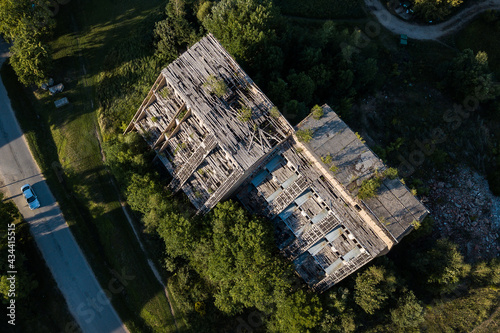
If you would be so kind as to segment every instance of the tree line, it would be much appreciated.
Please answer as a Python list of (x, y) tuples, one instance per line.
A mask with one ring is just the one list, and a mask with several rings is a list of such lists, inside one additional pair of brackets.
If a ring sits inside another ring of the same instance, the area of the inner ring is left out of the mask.
[(51, 51), (48, 43), (55, 26), (55, 21), (52, 17), (52, 13), (49, 0), (39, 0), (35, 1), (25, 0), (2, 0), (0, 3), (0, 34), (4, 36), (8, 42), (12, 43), (10, 50), (11, 54), (10, 63), (15, 71), (21, 83), (27, 86), (34, 84), (38, 85), (47, 80), (52, 66)]

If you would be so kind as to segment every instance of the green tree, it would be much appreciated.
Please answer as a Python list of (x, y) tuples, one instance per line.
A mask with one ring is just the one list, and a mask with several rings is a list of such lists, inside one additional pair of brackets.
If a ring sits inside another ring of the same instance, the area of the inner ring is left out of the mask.
[(391, 320), (395, 328), (400, 332), (407, 332), (418, 331), (418, 327), (420, 323), (424, 321), (423, 312), (424, 314), (423, 308), (416, 297), (412, 291), (406, 291), (398, 300), (396, 308), (390, 311), (391, 316)]
[(322, 317), (321, 325), (320, 325), (322, 333), (331, 333), (336, 332), (351, 333), (356, 331), (357, 326), (355, 322), (355, 312), (348, 306), (347, 302), (349, 294), (349, 290), (345, 288), (340, 288), (336, 291), (331, 291), (326, 302), (326, 308)]
[(475, 285), (482, 286), (492, 286), (500, 284), (500, 260), (495, 258), (488, 262), (480, 262), (475, 265), (474, 266), (471, 271), (471, 278)]
[(215, 305), (225, 313), (232, 314), (241, 312), (244, 307), (254, 307), (262, 311), (270, 312), (274, 302), (273, 295), (275, 291), (285, 288), (287, 267), (272, 254), (274, 246), (273, 232), (269, 223), (255, 217), (250, 217), (244, 209), (231, 201), (218, 204), (211, 215), (210, 222), (212, 230), (211, 239), (212, 249), (207, 255), (205, 262), (205, 275), (217, 286), (215, 296)]
[[(491, 315), (498, 306), (498, 300), (499, 294), (498, 290), (491, 288), (472, 288), (464, 295), (460, 297), (453, 297), (446, 301), (442, 300), (437, 302), (433, 306), (426, 309), (424, 324), (427, 332), (472, 332)], [(485, 325), (483, 332), (498, 332), (494, 325)]]
[(4, 0), (0, 2), (0, 34), (2, 34), (9, 40), (14, 42), (10, 50), (12, 56), (10, 62), (21, 83), (27, 86), (31, 84), (40, 84), (47, 78), (48, 72), (51, 68), (51, 59), (50, 50), (46, 43), (46, 41), (55, 25), (55, 21), (51, 17), (51, 13), (49, 9), (50, 1), (44, 0), (38, 1), (33, 8), (30, 0)]
[(278, 78), (277, 80), (269, 82), (269, 86), (268, 93), (270, 99), (279, 106), (282, 107), (284, 106), (286, 102), (288, 102), (290, 98), (290, 94), (287, 82), (282, 79), (283, 78)]
[(453, 90), (458, 92), (459, 97), (475, 97), (481, 100), (487, 100), (495, 98), (499, 93), (498, 83), (494, 79), (493, 75), (489, 69), (488, 64), (488, 58), (486, 53), (480, 51), (475, 56), (471, 49), (465, 49), (457, 56), (453, 60), (450, 67), (448, 77), (448, 83)]
[(10, 63), (17, 75), (20, 82), (26, 86), (33, 84), (40, 84), (44, 82), (48, 76), (48, 73), (51, 67), (51, 57), (48, 46), (44, 44), (34, 35), (30, 35), (28, 33), (25, 35), (20, 35), (15, 39), (11, 48), (10, 47), (11, 54)]
[(232, 55), (239, 61), (251, 62), (258, 53), (261, 52), (267, 42), (275, 36), (275, 31), (271, 27), (271, 23), (275, 15), (275, 11), (270, 0), (222, 0), (212, 7), (212, 12), (204, 18), (203, 23), (206, 29), (215, 35), (221, 42), (231, 55)]
[(294, 99), (293, 99), (286, 102), (283, 108), (283, 115), (289, 120), (293, 122), (294, 121), (301, 120), (307, 115), (308, 111), (307, 107), (305, 106), (304, 102), (300, 102)]
[(373, 314), (378, 310), (384, 307), (387, 301), (392, 295), (396, 287), (396, 279), (394, 275), (383, 267), (375, 266), (371, 266), (363, 272), (358, 274), (355, 280), (355, 287), (354, 298), (356, 303), (368, 314)]
[(364, 60), (361, 60), (355, 63), (357, 76), (356, 81), (358, 84), (356, 85), (358, 89), (366, 87), (373, 83), (377, 77), (378, 73), (378, 67), (377, 60), (373, 58), (369, 58)]
[(45, 36), (50, 35), (51, 32), (55, 25), (50, 8), (51, 1), (47, 0), (40, 0), (33, 4), (33, 2), (29, 0), (2, 0), (0, 3), (0, 34), (4, 35), (8, 40), (13, 41), (20, 35), (25, 33), (25, 31), (29, 31), (34, 34)]
[[(16, 235), (15, 260), (14, 264), (18, 273), (16, 274), (15, 285), (16, 286), (15, 295), (15, 300), (23, 300), (27, 299), (32, 290), (37, 289), (38, 283), (28, 271), (25, 265), (26, 257), (20, 248), (29, 236), (24, 236), (28, 232), (27, 228), (23, 228), (22, 222), (18, 222), (21, 216), (14, 204), (10, 201), (3, 201), (3, 193), (0, 193), (0, 255), (0, 271), (3, 274), (12, 269), (8, 268), (10, 264), (8, 255), (13, 253), (8, 251), (11, 249), (8, 242), (9, 234), (9, 227), (14, 225)], [(8, 280), (9, 274), (0, 275), (0, 297), (3, 304), (5, 304), (12, 298), (9, 294), (11, 282)]]
[(161, 238), (164, 240), (166, 252), (173, 257), (177, 257), (190, 258), (193, 250), (196, 244), (196, 235), (199, 228), (197, 224), (198, 220), (192, 217), (187, 217), (180, 213), (171, 210), (160, 215), (161, 219), (157, 227), (157, 231)]
[(111, 169), (118, 182), (126, 187), (131, 179), (133, 173), (140, 175), (145, 174), (149, 169), (150, 159), (147, 155), (149, 151), (143, 138), (136, 132), (133, 132), (125, 135), (119, 135), (104, 143), (104, 149), (106, 153), (106, 163)]
[(201, 23), (204, 19), (210, 12), (213, 5), (214, 4), (210, 1), (205, 1), (200, 4), (196, 14), (197, 18)]
[(299, 101), (303, 102), (307, 104), (311, 102), (315, 88), (315, 84), (313, 80), (306, 74), (302, 72), (298, 73), (293, 73), (287, 76), (287, 80), (289, 83), (292, 96)]
[(179, 51), (183, 51), (197, 40), (195, 31), (186, 19), (185, 4), (184, 0), (174, 0), (168, 2), (166, 6), (165, 11), (167, 17), (161, 21), (155, 23), (154, 35), (156, 40), (156, 56), (168, 63), (176, 59), (179, 55)]
[(331, 81), (334, 76), (333, 69), (329, 68), (325, 63), (321, 63), (310, 68), (307, 72), (308, 76), (312, 79), (315, 85), (315, 93), (320, 96), (327, 96), (331, 94), (332, 87), (332, 83)]
[(453, 9), (459, 7), (463, 2), (463, 0), (414, 0), (414, 9), (416, 14), (426, 20), (430, 21), (439, 20), (443, 20), (451, 13)]
[(444, 239), (440, 239), (436, 243), (429, 251), (417, 254), (415, 259), (411, 264), (427, 283), (428, 289), (435, 293), (446, 292), (450, 292), (454, 290), (461, 279), (467, 276), (470, 271), (470, 265), (463, 262), (463, 257), (458, 250), (456, 244)]
[(268, 324), (268, 331), (271, 332), (303, 333), (310, 332), (314, 332), (313, 328), (314, 328), (319, 324), (322, 312), (322, 309), (317, 295), (305, 293), (304, 291), (300, 290), (291, 294), (280, 292), (277, 299), (276, 311)]
[(340, 72), (339, 79), (338, 87), (344, 91), (348, 91), (349, 89), (352, 85), (354, 81), (354, 73), (349, 69)]

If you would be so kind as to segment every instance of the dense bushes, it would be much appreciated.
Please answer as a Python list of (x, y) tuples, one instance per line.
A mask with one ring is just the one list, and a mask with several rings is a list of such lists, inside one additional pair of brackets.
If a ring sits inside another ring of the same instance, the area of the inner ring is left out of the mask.
[(450, 15), (453, 10), (463, 4), (463, 0), (414, 0), (414, 6), (415, 14), (419, 17), (427, 21), (440, 21), (446, 19)]
[[(147, 231), (158, 234), (163, 240), (168, 261), (168, 268), (176, 274), (178, 283), (180, 277), (191, 274), (199, 277), (196, 284), (199, 289), (198, 301), (215, 306), (207, 307), (208, 315), (214, 318), (221, 315), (229, 316), (241, 313), (247, 309), (256, 309), (269, 315), (269, 327), (275, 327), (276, 331), (284, 330), (300, 332), (317, 324), (321, 311), (318, 299), (293, 287), (298, 285), (290, 263), (276, 255), (272, 225), (269, 221), (247, 215), (247, 211), (232, 201), (221, 203), (209, 214), (204, 217), (196, 217), (194, 209), (186, 209), (185, 198), (174, 197), (162, 186), (157, 174), (148, 167), (151, 157), (147, 157), (147, 151), (142, 139), (137, 133), (132, 133), (106, 142), (107, 162), (125, 192), (128, 203), (133, 210), (139, 213)], [(191, 284), (184, 283), (176, 287), (179, 293), (192, 293)], [(188, 307), (187, 312), (193, 314), (194, 309)], [(293, 311), (295, 315), (289, 318), (289, 311)]]
[(25, 0), (5, 0), (0, 3), (0, 33), (14, 43), (10, 49), (12, 56), (10, 62), (17, 75), (20, 82), (27, 86), (33, 84), (41, 84), (44, 80), (48, 79), (48, 73), (51, 68), (51, 53), (47, 43), (55, 24), (50, 7), (50, 1), (45, 0), (37, 1), (35, 5), (33, 1)]

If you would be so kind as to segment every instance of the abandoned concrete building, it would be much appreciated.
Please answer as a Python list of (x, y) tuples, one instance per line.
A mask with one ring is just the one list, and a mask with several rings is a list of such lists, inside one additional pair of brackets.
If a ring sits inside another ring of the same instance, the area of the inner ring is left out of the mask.
[[(297, 272), (310, 287), (318, 291), (324, 291), (374, 258), (386, 253), (428, 215), (427, 209), (417, 200), (397, 177), (390, 176), (385, 165), (337, 115), (328, 105), (322, 106), (319, 114), (311, 114), (293, 128), (277, 109), (212, 35), (208, 35), (193, 46), (163, 70), (125, 132), (137, 130), (156, 152), (157, 156), (173, 177), (169, 186), (174, 192), (182, 189), (199, 213), (206, 213), (220, 201), (232, 197), (236, 198), (252, 213), (267, 217), (274, 225), (277, 244), (282, 253), (294, 262)], [(376, 195), (361, 198), (359, 191), (368, 180), (376, 180), (378, 187)]]

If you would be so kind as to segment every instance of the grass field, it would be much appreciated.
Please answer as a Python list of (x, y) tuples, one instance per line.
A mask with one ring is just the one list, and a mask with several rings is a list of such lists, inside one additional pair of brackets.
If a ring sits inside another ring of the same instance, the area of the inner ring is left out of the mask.
[(275, 0), (276, 5), (280, 6), (283, 14), (288, 15), (311, 18), (328, 19), (359, 18), (367, 16), (366, 15), (363, 9), (364, 4), (364, 0)]
[[(494, 312), (498, 304), (499, 298), (499, 291), (493, 288), (482, 288), (474, 290), (468, 295), (447, 302), (439, 303), (432, 307), (428, 308), (425, 315), (426, 319), (425, 331), (432, 332), (471, 332), (474, 328), (478, 327), (477, 332), (494, 332), (497, 330), (486, 330), (498, 326), (498, 312)], [(491, 319), (485, 322), (489, 318)]]
[(499, 306), (488, 319), (475, 328), (472, 332), (473, 333), (480, 333), (499, 332), (500, 330), (500, 306)]
[[(134, 277), (125, 287), (124, 292), (113, 295), (113, 304), (130, 330), (134, 332), (146, 331), (171, 332), (175, 330), (168, 303), (162, 288), (156, 280), (122, 212), (117, 193), (111, 184), (109, 175), (102, 161), (96, 113), (97, 106), (94, 102), (95, 89), (105, 56), (113, 46), (126, 40), (130, 31), (143, 24), (145, 17), (163, 8), (163, 1), (154, 0), (138, 1), (125, 0), (121, 1), (106, 0), (102, 1), (73, 1), (61, 7), (57, 16), (58, 26), (54, 40), (51, 45), (54, 52), (54, 78), (57, 83), (63, 82), (66, 90), (58, 96), (51, 96), (44, 92), (32, 92), (21, 87), (9, 67), (5, 66), (2, 75), (18, 117), (34, 154), (63, 210), (66, 220), (88, 259), (101, 284), (105, 288), (113, 277), (113, 272), (123, 272)], [(53, 101), (64, 96), (70, 100), (71, 105), (58, 109), (54, 107)], [(65, 182), (60, 184), (54, 170), (62, 167)]]

